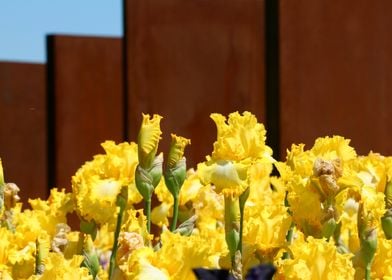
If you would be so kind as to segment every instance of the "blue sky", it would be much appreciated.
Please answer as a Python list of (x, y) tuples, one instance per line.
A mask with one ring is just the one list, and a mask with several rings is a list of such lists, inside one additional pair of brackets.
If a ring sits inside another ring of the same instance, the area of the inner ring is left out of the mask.
[(13, 61), (40, 62), (45, 62), (46, 58), (45, 42), (47, 34), (68, 34), (100, 36), (122, 36), (122, 0), (0, 0), (0, 60)]

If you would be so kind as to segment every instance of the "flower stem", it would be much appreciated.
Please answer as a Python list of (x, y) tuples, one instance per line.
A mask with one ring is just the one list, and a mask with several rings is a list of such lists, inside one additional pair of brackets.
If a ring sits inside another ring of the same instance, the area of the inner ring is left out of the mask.
[(243, 228), (244, 212), (245, 204), (240, 203), (240, 227), (239, 240), (238, 249), (242, 256), (242, 248), (243, 232)]
[[(294, 223), (292, 222), (286, 236), (286, 240), (288, 245), (290, 245), (292, 241), (293, 237), (294, 227)], [(285, 195), (284, 204), (288, 209), (288, 213), (292, 216), (292, 212), (289, 209), (290, 206), (288, 200), (288, 192), (286, 191)], [(283, 253), (282, 259), (286, 259), (290, 258), (290, 255), (287, 251)]]
[(365, 280), (369, 280), (371, 279), (370, 275), (371, 277), (371, 264), (367, 264), (369, 265), (366, 265), (365, 272)]
[(176, 229), (178, 217), (179, 201), (178, 194), (177, 196), (173, 196), (174, 200), (173, 217), (171, 227), (170, 231), (171, 230), (172, 232)]
[(225, 212), (224, 216), (225, 222), (225, 237), (228, 247), (230, 254), (232, 266), (233, 270), (235, 267), (235, 254), (238, 249), (239, 239), (239, 217), (238, 213), (239, 207), (238, 199), (236, 199), (230, 196), (226, 196), (224, 201), (225, 203)]
[(149, 199), (145, 200), (145, 212), (147, 220), (147, 230), (150, 235), (151, 229), (151, 196)]
[(118, 248), (118, 239), (124, 214), (124, 212), (126, 204), (124, 203), (125, 204), (120, 204), (120, 208), (119, 213), (117, 218), (117, 222), (115, 231), (114, 236), (114, 241), (111, 254), (109, 266), (109, 279), (112, 279), (113, 274), (115, 266), (116, 257)]
[(42, 261), (42, 256), (41, 245), (38, 239), (36, 241), (36, 245), (35, 262), (35, 275), (40, 275), (42, 274), (44, 269), (44, 265)]
[[(288, 245), (290, 245), (292, 241), (293, 237), (294, 227), (294, 223), (291, 224), (286, 236), (286, 240)], [(285, 251), (287, 252), (284, 252), (282, 257), (283, 259), (287, 259), (290, 258), (289, 252)]]
[(244, 218), (244, 214), (245, 204), (249, 196), (250, 192), (250, 188), (249, 187), (240, 195), (239, 199), (239, 203), (240, 219), (240, 227), (239, 231), (240, 231), (239, 235), (239, 239), (238, 250), (240, 251), (241, 257), (242, 255), (242, 248), (243, 232)]

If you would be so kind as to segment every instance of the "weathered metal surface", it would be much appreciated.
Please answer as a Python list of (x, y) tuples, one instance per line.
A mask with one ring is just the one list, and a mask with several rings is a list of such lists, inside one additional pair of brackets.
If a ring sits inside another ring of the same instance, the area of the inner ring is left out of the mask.
[(164, 116), (162, 122), (163, 140), (159, 150), (167, 152), (171, 133), (175, 133), (192, 139), (192, 144), (186, 152), (189, 166), (203, 160), (212, 150), (212, 144), (216, 136), (216, 128), (209, 116), (212, 112), (227, 114), (233, 111), (253, 111), (260, 121), (264, 121), (264, 77), (265, 73), (264, 56), (264, 0), (217, 0), (213, 1), (199, 0), (125, 0), (125, 26), (126, 68), (128, 103), (128, 116), (129, 138), (132, 140), (136, 139), (142, 113), (158, 113)]
[(51, 123), (50, 128), (50, 141), (51, 158), (53, 165), (50, 169), (51, 175), (50, 180), (51, 186), (64, 187), (70, 190), (71, 177), (84, 162), (92, 159), (93, 155), (104, 152), (99, 143), (109, 139), (118, 142), (123, 140), (124, 125), (122, 65), (122, 43), (120, 38), (104, 38), (65, 36), (50, 36), (48, 39), (49, 99), (51, 103), (50, 112)]
[(280, 99), (281, 123), (280, 121), (282, 156), (285, 157), (285, 150), (292, 143), (304, 143), (310, 146), (317, 136), (338, 134), (352, 139), (352, 144), (360, 154), (366, 154), (371, 150), (390, 155), (392, 151), (390, 140), (392, 136), (392, 58), (392, 38), (391, 34), (392, 18), (390, 14), (392, 2), (387, 0), (373, 2), (365, 1), (349, 1), (325, 0), (321, 1), (303, 0), (298, 1), (280, 0)]
[(47, 149), (46, 116), (45, 65), (40, 64), (22, 63), (0, 62), (0, 108), (1, 116), (0, 121), (1, 125), (0, 130), (0, 157), (2, 160), (6, 182), (13, 182), (17, 184), (21, 190), (20, 196), (26, 206), (28, 198), (46, 198), (47, 194)]

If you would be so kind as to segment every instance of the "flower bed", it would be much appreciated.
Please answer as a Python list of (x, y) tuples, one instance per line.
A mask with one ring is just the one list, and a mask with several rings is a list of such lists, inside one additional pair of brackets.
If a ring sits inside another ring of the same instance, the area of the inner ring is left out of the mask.
[[(184, 151), (190, 140), (172, 134), (172, 143), (166, 157), (157, 151), (161, 135), (160, 116), (144, 115), (137, 142), (117, 144), (109, 140), (102, 144), (105, 153), (96, 156), (80, 168), (72, 178), (72, 194), (53, 188), (48, 200), (34, 199), (29, 201), (31, 208), (22, 212), (16, 184), (5, 183), (0, 160), (0, 279), (198, 279), (205, 279), (207, 271), (194, 269), (202, 268), (214, 270), (215, 279), (269, 279), (276, 268), (274, 279), (386, 279), (392, 276), (392, 158), (373, 153), (363, 156), (358, 156), (348, 140), (338, 136), (318, 138), (309, 150), (302, 144), (293, 144), (284, 163), (273, 158), (271, 149), (265, 143), (265, 129), (250, 112), (230, 114), (227, 118), (219, 114), (210, 115), (217, 127), (217, 139), (213, 146), (213, 152), (194, 169), (187, 170)], [(67, 214), (76, 212), (80, 220), (80, 229), (71, 229), (67, 224)], [(279, 176), (272, 176), (273, 167), (277, 169)], [(253, 267), (257, 269), (247, 273)]]

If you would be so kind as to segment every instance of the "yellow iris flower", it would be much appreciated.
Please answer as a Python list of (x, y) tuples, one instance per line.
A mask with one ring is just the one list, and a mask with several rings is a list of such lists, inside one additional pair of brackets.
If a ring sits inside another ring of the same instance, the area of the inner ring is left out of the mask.
[(127, 262), (120, 266), (119, 279), (131, 279), (135, 280), (154, 279), (170, 280), (171, 279), (167, 271), (156, 264), (156, 254), (151, 247), (142, 247), (142, 248), (135, 250), (130, 256)]
[(32, 280), (38, 279), (43, 280), (54, 280), (67, 279), (84, 280), (91, 279), (91, 275), (86, 267), (81, 267), (81, 264), (84, 258), (82, 255), (73, 255), (71, 259), (67, 260), (62, 254), (54, 253), (50, 253), (45, 263), (45, 269), (43, 274), (39, 276), (31, 277)]
[(392, 279), (392, 240), (388, 240), (382, 237), (381, 236), (378, 240), (377, 250), (375, 254), (375, 258), (373, 263), (372, 266), (372, 273), (371, 275), (372, 279)]
[[(160, 236), (149, 234), (143, 209), (134, 209), (142, 199), (135, 185), (135, 170), (140, 167), (149, 173), (156, 163), (162, 164), (163, 155), (156, 156), (161, 133), (159, 115), (144, 115), (138, 138), (139, 144), (107, 141), (102, 144), (105, 153), (96, 156), (80, 168), (72, 179), (73, 193), (67, 193), (63, 190), (52, 189), (48, 200), (35, 199), (29, 201), (31, 209), (22, 210), (22, 205), (8, 191), (6, 205), (13, 205), (0, 211), (0, 279), (91, 279), (88, 269), (80, 266), (83, 261), (82, 250), (87, 248), (81, 241), (92, 238), (78, 231), (71, 231), (67, 224), (67, 214), (75, 210), (83, 220), (96, 222), (99, 226), (95, 242), (89, 242), (88, 252), (96, 251), (100, 265), (97, 279), (108, 279), (108, 265), (114, 241), (118, 247), (112, 279), (158, 279), (169, 280), (196, 279), (191, 269), (200, 267), (213, 269), (226, 268), (245, 274), (248, 268), (266, 262), (273, 262), (277, 269), (274, 279), (313, 279), (317, 280), (342, 279), (364, 279), (364, 264), (373, 260), (370, 273), (372, 279), (392, 279), (392, 240), (388, 240), (392, 200), (392, 191), (387, 191), (392, 185), (392, 159), (372, 152), (364, 156), (357, 155), (349, 140), (339, 136), (318, 138), (312, 147), (305, 149), (305, 144), (291, 145), (285, 162), (276, 162), (272, 157), (272, 149), (266, 145), (266, 130), (250, 112), (235, 112), (226, 117), (219, 114), (210, 115), (217, 127), (217, 137), (210, 155), (198, 167), (197, 171), (190, 170), (185, 177), (184, 148), (191, 140), (172, 134), (172, 143), (166, 162), (169, 169), (182, 167), (181, 192), (166, 188), (172, 181), (161, 179), (160, 170), (149, 195), (154, 192), (160, 203), (151, 211), (152, 222), (162, 227)], [(165, 229), (173, 210), (173, 192), (179, 200), (181, 222), (189, 218), (186, 230), (172, 232)], [(119, 238), (114, 240), (114, 226), (118, 213), (117, 198), (124, 186), (128, 188), (128, 202), (116, 234)], [(238, 256), (239, 225), (242, 225), (241, 265)], [(0, 186), (5, 186), (2, 163), (0, 158)], [(270, 176), (274, 165), (279, 171), (280, 177)], [(239, 211), (242, 206), (243, 220), (239, 222)], [(286, 235), (293, 222), (293, 235)], [(293, 236), (288, 242), (286, 236)], [(38, 267), (39, 275), (35, 275)]]
[[(297, 226), (307, 234), (318, 236), (322, 229), (323, 221), (327, 214), (327, 210), (323, 202), (328, 199), (330, 199), (347, 187), (347, 175), (350, 171), (349, 166), (349, 162), (357, 158), (356, 152), (349, 144), (350, 140), (344, 138), (340, 136), (317, 138), (311, 150), (305, 150), (303, 144), (292, 146), (288, 153), (286, 162), (276, 164), (282, 179), (288, 191), (287, 199), (289, 203), (292, 213), (293, 219)], [(340, 213), (343, 206), (334, 204), (333, 207), (336, 207)], [(339, 219), (338, 213), (334, 213), (334, 217)]]
[(308, 237), (306, 241), (300, 236), (290, 247), (290, 249), (293, 259), (279, 260), (277, 261), (278, 271), (276, 278), (279, 279), (328, 280), (339, 279), (353, 279), (355, 271), (351, 263), (352, 254), (342, 254), (338, 253), (334, 244), (333, 241), (328, 242), (323, 239), (316, 239), (312, 237)]
[(271, 159), (272, 151), (265, 143), (266, 137), (266, 131), (263, 124), (257, 122), (257, 120), (255, 116), (249, 112), (244, 112), (241, 116), (238, 112), (230, 113), (227, 123), (225, 117), (220, 114), (211, 114), (211, 117), (214, 121), (217, 127), (217, 140), (214, 144), (214, 150), (212, 153), (212, 160), (229, 160), (238, 162), (248, 158), (256, 159), (266, 157)]
[(242, 194), (249, 185), (248, 176), (248, 170), (255, 162), (263, 160), (272, 163), (273, 161), (271, 148), (265, 144), (265, 136), (266, 132), (263, 125), (257, 122), (256, 117), (249, 112), (245, 112), (241, 115), (237, 112), (229, 115), (227, 122), (225, 117), (219, 114), (212, 114), (211, 117), (214, 121), (217, 127), (217, 137), (211, 157), (207, 157), (207, 162), (198, 164), (198, 172), (202, 182), (206, 184), (212, 183), (215, 186), (217, 193), (222, 193), (226, 196), (230, 196), (237, 197)]
[(128, 204), (132, 204), (140, 202), (142, 198), (135, 186), (134, 177), (135, 170), (138, 163), (137, 146), (135, 143), (122, 143), (117, 145), (112, 141), (107, 141), (102, 144), (106, 154), (96, 155), (93, 160), (85, 163), (76, 173), (72, 178), (72, 184), (73, 196), (76, 206), (77, 213), (88, 222), (94, 220), (97, 224), (114, 223), (116, 219), (117, 209), (116, 202), (117, 196), (120, 192), (122, 186), (128, 186)]

